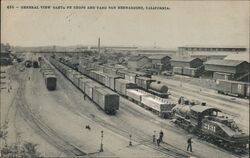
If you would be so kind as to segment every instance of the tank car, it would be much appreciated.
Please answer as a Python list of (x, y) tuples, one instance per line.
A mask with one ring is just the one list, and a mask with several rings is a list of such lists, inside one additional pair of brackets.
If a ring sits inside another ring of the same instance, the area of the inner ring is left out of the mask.
[(162, 98), (168, 98), (169, 94), (168, 91), (168, 87), (164, 84), (162, 84), (162, 83), (158, 81), (159, 82), (154, 82), (150, 83), (148, 91), (151, 92), (151, 93), (156, 95)]
[(206, 106), (205, 104), (201, 105), (195, 105), (179, 104), (173, 108), (172, 112), (175, 118), (174, 122), (183, 128), (192, 133), (194, 133), (200, 137), (219, 146), (234, 152), (244, 152), (249, 145), (249, 135), (245, 134), (236, 124), (233, 119), (227, 117), (222, 114), (221, 110), (210, 106)]

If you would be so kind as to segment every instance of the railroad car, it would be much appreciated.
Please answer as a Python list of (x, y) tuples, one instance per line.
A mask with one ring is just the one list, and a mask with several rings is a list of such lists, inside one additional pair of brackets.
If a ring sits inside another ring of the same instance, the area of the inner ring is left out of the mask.
[(115, 82), (115, 91), (120, 94), (124, 96), (126, 95), (126, 89), (136, 88), (137, 86), (135, 84), (123, 79), (116, 79)]
[(93, 89), (96, 87), (100, 87), (105, 88), (99, 84), (98, 84), (95, 82), (86, 82), (84, 85), (84, 91), (87, 96), (92, 100), (93, 100)]
[(183, 74), (183, 68), (181, 67), (173, 67), (173, 70), (174, 74), (181, 74), (179, 75)]
[(134, 73), (126, 73), (125, 76), (125, 80), (126, 80), (132, 83), (136, 83), (136, 79), (137, 75)]
[(46, 74), (44, 78), (45, 78), (45, 83), (48, 90), (55, 90), (56, 88), (57, 83), (56, 85), (57, 80), (56, 76), (53, 74)]
[(183, 67), (183, 73), (182, 74), (187, 76), (196, 77), (197, 77), (196, 68)]
[(148, 91), (155, 95), (156, 95), (162, 98), (167, 98), (169, 97), (168, 88), (166, 85), (161, 83), (162, 82), (156, 81), (158, 82), (154, 82), (150, 83)]
[(147, 77), (143, 77), (139, 76), (141, 77), (136, 77), (135, 82), (137, 86), (145, 90), (148, 90), (150, 86), (150, 85), (152, 82), (156, 82), (157, 81)]
[(169, 99), (167, 100), (157, 97), (150, 95), (151, 96), (147, 95), (143, 95), (141, 101), (142, 104), (147, 108), (152, 111), (159, 115), (160, 117), (167, 118), (171, 117), (172, 114), (171, 111), (176, 104), (175, 101)]
[(219, 93), (228, 95), (232, 95), (240, 97), (244, 97), (249, 98), (249, 83), (243, 82), (234, 81), (226, 80), (217, 80), (216, 83), (216, 89), (218, 92)]
[(117, 112), (115, 111), (119, 109), (119, 96), (116, 94), (112, 92), (107, 90), (106, 88), (100, 87), (94, 87), (93, 90), (93, 97), (92, 97), (94, 102), (100, 107), (108, 114), (114, 114)]
[(93, 82), (93, 80), (86, 78), (80, 78), (79, 83), (78, 87), (79, 85), (79, 88), (83, 91), (81, 92), (85, 92), (85, 84), (88, 82)]
[(115, 81), (116, 79), (120, 79), (122, 77), (117, 76), (117, 75), (105, 74), (105, 86), (109, 87), (110, 89), (115, 90)]
[(231, 151), (238, 152), (244, 152), (247, 147), (248, 149), (249, 143), (249, 135), (245, 134), (237, 125), (234, 120), (224, 116), (222, 112), (218, 109), (213, 107), (207, 106), (205, 104), (201, 105), (193, 105), (178, 104), (171, 110), (175, 118), (174, 122), (185, 129), (192, 133), (196, 134), (200, 137), (217, 145), (225, 148)]
[[(96, 104), (108, 114), (114, 114), (117, 112), (115, 111), (119, 109), (119, 96), (111, 91), (107, 88), (88, 78), (84, 76), (80, 73), (75, 70), (65, 68), (63, 64), (56, 60), (51, 58), (50, 60), (53, 65), (61, 72), (67, 74), (64, 74), (73, 84), (83, 92)], [(94, 76), (91, 77), (95, 78), (98, 78), (98, 73), (94, 73)], [(67, 69), (65, 70), (67, 71), (63, 71), (63, 69)]]
[(128, 72), (127, 70), (122, 69), (118, 69), (116, 73), (116, 75), (117, 75), (122, 78), (125, 79), (125, 74), (129, 73)]
[(138, 104), (141, 105), (142, 97), (143, 96), (149, 96), (152, 94), (146, 93), (146, 92), (139, 89), (127, 89), (126, 92), (126, 96), (127, 96), (129, 100), (133, 101)]

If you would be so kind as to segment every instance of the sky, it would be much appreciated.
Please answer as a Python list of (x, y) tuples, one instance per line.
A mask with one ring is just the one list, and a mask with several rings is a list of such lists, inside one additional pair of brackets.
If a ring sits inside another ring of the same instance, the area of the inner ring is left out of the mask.
[[(25, 0), (17, 1), (13, 0), (9, 1), (3, 0), (1, 4), (1, 42), (17, 46), (33, 46), (56, 45), (64, 46), (77, 45), (97, 45), (98, 36), (100, 37), (102, 45), (136, 46), (173, 48), (185, 45), (199, 45), (204, 46), (208, 45), (221, 46), (244, 46), (249, 48), (249, 1), (191, 1), (187, 2), (181, 1), (125, 1), (114, 0), (104, 1), (86, 1), (75, 0), (69, 1), (65, 0), (49, 1), (45, 0), (36, 2), (34, 0), (26, 1)], [(169, 10), (123, 10), (117, 9), (113, 10), (59, 9), (19, 9), (23, 6), (33, 6), (38, 6), (88, 6), (141, 6), (145, 7), (154, 6), (169, 7)], [(7, 9), (7, 5), (14, 5), (15, 9)]]

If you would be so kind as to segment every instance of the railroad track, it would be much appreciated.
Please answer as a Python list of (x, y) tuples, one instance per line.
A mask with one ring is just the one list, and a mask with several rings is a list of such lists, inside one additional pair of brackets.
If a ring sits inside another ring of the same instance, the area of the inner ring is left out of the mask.
[(90, 157), (89, 155), (73, 144), (67, 141), (63, 138), (58, 135), (55, 131), (41, 121), (41, 120), (37, 115), (33, 113), (26, 101), (24, 97), (23, 93), (25, 89), (24, 80), (22, 79), (20, 79), (20, 83), (19, 87), (17, 91), (16, 106), (17, 108), (21, 113), (25, 119), (28, 124), (34, 129), (49, 142), (55, 146), (58, 149), (63, 152), (67, 155), (72, 157), (81, 156)]
[[(127, 127), (126, 125), (126, 129), (127, 128), (133, 129), (133, 140), (138, 143), (142, 145), (144, 145), (161, 152), (166, 154), (167, 155), (175, 157), (187, 157), (191, 156), (200, 157), (195, 155), (186, 152), (186, 151), (175, 147), (169, 144), (165, 143), (163, 143), (163, 144), (160, 148), (155, 146), (155, 144), (151, 143), (150, 143), (152, 139), (151, 136), (145, 135), (145, 137), (142, 137), (142, 132), (137, 133), (138, 129), (131, 126)], [(98, 123), (120, 135), (124, 135), (123, 136), (128, 138), (128, 135), (129, 131), (124, 129), (125, 128), (118, 127), (111, 124), (102, 119), (97, 117), (92, 117), (87, 115), (83, 115), (86, 117), (86, 116)], [(81, 116), (83, 114), (78, 111), (75, 113), (77, 113)], [(226, 150), (220, 149), (220, 151), (227, 152)], [(217, 147), (214, 146), (212, 147), (218, 149), (217, 148)], [(74, 111), (73, 112), (71, 107), (70, 109), (73, 113)], [(200, 141), (203, 142), (204, 144), (204, 141)], [(87, 112), (86, 110), (85, 112)], [(123, 123), (122, 125), (124, 125)], [(210, 145), (212, 146), (212, 144)], [(236, 156), (238, 156), (237, 154)], [(60, 74), (61, 76), (61, 73)]]

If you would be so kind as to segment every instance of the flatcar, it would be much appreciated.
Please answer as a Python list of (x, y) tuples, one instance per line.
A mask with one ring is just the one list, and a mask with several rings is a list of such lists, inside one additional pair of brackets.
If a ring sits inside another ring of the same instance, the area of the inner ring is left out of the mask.
[(194, 105), (178, 104), (171, 110), (175, 118), (174, 122), (188, 131), (197, 135), (200, 137), (217, 145), (225, 148), (231, 151), (238, 152), (243, 152), (249, 145), (249, 135), (245, 134), (237, 125), (234, 120), (227, 117), (222, 114), (221, 110), (210, 106), (206, 106), (205, 104), (201, 105)]

